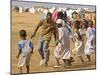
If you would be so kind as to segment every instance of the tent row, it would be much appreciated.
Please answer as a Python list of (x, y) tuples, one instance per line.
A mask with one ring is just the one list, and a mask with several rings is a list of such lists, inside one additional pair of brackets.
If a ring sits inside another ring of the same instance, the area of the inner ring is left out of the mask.
[[(42, 13), (47, 14), (47, 12), (49, 12), (53, 13), (55, 10), (65, 12), (67, 13), (67, 17), (68, 16), (71, 18), (76, 18), (77, 17), (77, 18), (81, 16), (81, 18), (86, 17), (87, 18), (91, 18), (92, 15), (92, 17), (95, 16), (95, 11), (89, 10), (87, 9), (89, 8), (76, 8), (78, 9), (66, 8), (67, 7), (63, 8), (65, 7), (61, 8), (60, 7), (58, 8), (54, 7), (50, 8), (40, 7), (22, 7), (14, 6), (13, 5), (12, 10), (19, 13), (29, 12), (30, 13)], [(77, 16), (77, 15), (78, 15), (79, 16)]]

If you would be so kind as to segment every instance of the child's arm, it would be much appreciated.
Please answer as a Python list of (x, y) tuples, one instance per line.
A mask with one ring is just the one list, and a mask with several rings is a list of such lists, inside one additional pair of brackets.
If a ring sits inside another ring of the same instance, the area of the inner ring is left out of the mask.
[(20, 48), (18, 54), (16, 57), (19, 58), (20, 55), (22, 51)]
[(42, 26), (44, 20), (41, 20), (37, 26), (33, 34), (32, 33), (31, 40), (34, 36), (35, 38), (35, 35), (40, 26)]
[(32, 46), (31, 50), (31, 54), (33, 54), (33, 50), (34, 48)]
[(71, 38), (72, 41), (75, 45), (75, 38)]
[(19, 51), (16, 57), (19, 58), (19, 57), (22, 52), (22, 46), (23, 48), (21, 41), (20, 43), (19, 41), (18, 46)]
[(35, 35), (38, 29), (39, 29), (39, 25), (38, 25), (35, 30), (31, 37), (31, 40), (34, 36), (35, 38)]
[(31, 41), (30, 42), (29, 47), (31, 48), (31, 52), (33, 55), (33, 51), (34, 47)]
[(53, 33), (55, 41), (58, 39), (58, 33), (56, 25), (54, 28), (54, 32)]

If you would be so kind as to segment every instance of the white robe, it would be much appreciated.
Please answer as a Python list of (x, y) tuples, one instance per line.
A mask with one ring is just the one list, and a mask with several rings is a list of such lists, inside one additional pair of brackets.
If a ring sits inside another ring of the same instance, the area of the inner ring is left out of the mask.
[(93, 47), (92, 42), (94, 40), (95, 36), (93, 31), (91, 27), (88, 27), (86, 33), (86, 39), (85, 50), (84, 51), (86, 55), (90, 55), (94, 53), (95, 51)]
[(71, 50), (69, 49), (70, 47), (70, 41), (69, 37), (70, 33), (67, 31), (65, 27), (60, 27), (62, 28), (58, 28), (59, 40), (61, 40), (61, 43), (58, 44), (54, 51), (54, 54), (56, 58), (61, 59), (70, 59), (71, 54)]

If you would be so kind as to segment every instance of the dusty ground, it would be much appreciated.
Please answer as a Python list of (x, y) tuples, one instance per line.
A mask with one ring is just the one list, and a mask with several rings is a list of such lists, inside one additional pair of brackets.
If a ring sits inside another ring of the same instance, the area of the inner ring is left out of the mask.
[[(18, 48), (17, 46), (19, 39), (20, 41), (19, 33), (18, 33), (21, 29), (25, 29), (27, 31), (28, 37), (29, 39), (31, 35), (34, 30), (34, 29), (39, 21), (40, 19), (40, 13), (33, 14), (27, 13), (18, 13), (12, 12), (12, 53), (11, 58), (12, 56), (12, 62), (11, 60), (12, 64), (12, 73), (15, 74), (19, 73), (19, 71), (17, 67), (18, 58), (17, 60), (16, 56), (18, 52)], [(53, 66), (55, 65), (56, 61), (55, 61), (53, 52), (55, 47), (55, 44), (53, 38), (52, 41), (50, 43), (50, 53), (51, 53), (50, 57), (49, 66), (47, 68), (43, 67), (42, 68), (39, 64), (40, 60), (40, 57), (37, 51), (37, 49), (38, 35), (39, 31), (36, 35), (36, 37), (32, 39), (32, 43), (33, 41), (35, 46), (34, 53), (32, 56), (31, 67), (31, 73), (38, 72), (58, 71), (65, 71), (74, 70), (89, 69), (95, 69), (95, 55), (92, 55), (92, 60), (91, 62), (87, 62), (86, 59), (85, 55), (84, 57), (85, 63), (83, 64), (80, 63), (78, 58), (75, 56), (74, 57), (75, 61), (72, 66), (70, 66), (59, 68), (54, 68)], [(73, 47), (73, 43), (71, 43), (71, 50)], [(26, 71), (26, 69), (24, 69), (24, 74)], [(62, 60), (61, 63), (63, 64)]]

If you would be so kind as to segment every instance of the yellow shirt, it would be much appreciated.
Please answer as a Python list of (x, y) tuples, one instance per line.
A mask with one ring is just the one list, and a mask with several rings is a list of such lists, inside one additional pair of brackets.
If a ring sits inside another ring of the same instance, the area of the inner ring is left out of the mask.
[(37, 27), (40, 28), (40, 34), (43, 38), (45, 40), (49, 40), (50, 41), (53, 33), (54, 35), (56, 32), (55, 33), (56, 29), (56, 25), (51, 21), (49, 24), (45, 18), (45, 20), (41, 20), (38, 25)]

